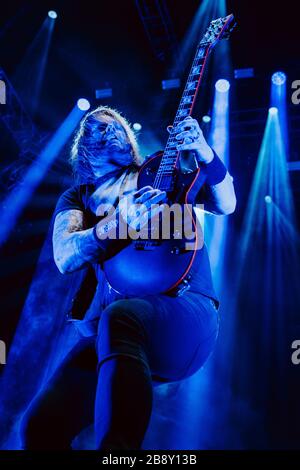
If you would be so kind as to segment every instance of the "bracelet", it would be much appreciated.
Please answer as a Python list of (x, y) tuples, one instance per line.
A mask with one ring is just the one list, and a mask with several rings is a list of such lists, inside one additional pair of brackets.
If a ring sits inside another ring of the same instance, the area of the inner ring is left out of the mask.
[(204, 162), (203, 166), (206, 176), (206, 182), (207, 184), (212, 186), (217, 184), (223, 181), (226, 175), (227, 171), (227, 170), (224, 164), (213, 149), (212, 149), (214, 156), (211, 162), (210, 162), (206, 164)]

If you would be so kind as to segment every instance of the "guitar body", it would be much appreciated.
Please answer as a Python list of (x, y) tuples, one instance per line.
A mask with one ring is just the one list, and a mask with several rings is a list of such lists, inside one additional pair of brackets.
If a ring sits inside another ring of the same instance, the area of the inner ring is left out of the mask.
[[(185, 211), (189, 219), (187, 225), (193, 228), (194, 238), (190, 239), (183, 238), (179, 239), (174, 238), (174, 227), (171, 226), (170, 239), (149, 241), (143, 240), (133, 241), (124, 249), (104, 263), (104, 272), (108, 282), (114, 290), (124, 295), (135, 296), (164, 293), (176, 293), (180, 287), (185, 287), (196, 253), (196, 249), (186, 249), (186, 244), (194, 244), (195, 248), (203, 245), (202, 232), (197, 231), (196, 216), (192, 208)], [(173, 190), (167, 194), (171, 201), (181, 205), (188, 204), (192, 205), (198, 192), (203, 184), (204, 180), (201, 170), (197, 169), (193, 172), (185, 174), (175, 171)], [(147, 160), (140, 170), (138, 178), (138, 189), (148, 185), (152, 186), (163, 154), (155, 155)]]

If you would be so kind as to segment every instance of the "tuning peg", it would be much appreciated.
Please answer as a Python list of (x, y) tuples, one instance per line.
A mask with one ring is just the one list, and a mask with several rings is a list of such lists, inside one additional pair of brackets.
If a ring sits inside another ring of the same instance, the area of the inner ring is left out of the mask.
[(231, 28), (224, 32), (223, 37), (222, 35), (222, 39), (228, 40), (230, 36), (230, 35), (237, 25), (237, 23), (234, 23), (231, 27)]
[(237, 23), (234, 23), (226, 33), (228, 36), (230, 35), (237, 25)]

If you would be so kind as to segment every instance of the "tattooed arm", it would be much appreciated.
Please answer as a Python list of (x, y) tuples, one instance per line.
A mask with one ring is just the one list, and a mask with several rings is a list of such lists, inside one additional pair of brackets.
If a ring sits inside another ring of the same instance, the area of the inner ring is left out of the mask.
[[(54, 259), (58, 268), (61, 273), (68, 273), (82, 268), (88, 263), (100, 262), (121, 250), (130, 241), (129, 238), (120, 241), (117, 237), (117, 232), (116, 227), (119, 222), (115, 212), (98, 222), (95, 227), (85, 229), (84, 218), (84, 213), (77, 209), (72, 209), (59, 212), (55, 218), (53, 234), (53, 245)], [(157, 204), (166, 200), (166, 192), (146, 186), (137, 191), (122, 198), (118, 208), (126, 225), (136, 228), (138, 224), (144, 223), (152, 217), (154, 213), (151, 209), (151, 205), (155, 204), (158, 211)], [(138, 209), (136, 213), (130, 214), (129, 207), (136, 204)]]
[(84, 267), (87, 263), (99, 260), (102, 250), (98, 244), (93, 234), (93, 228), (85, 229), (84, 219), (84, 215), (82, 211), (75, 209), (63, 211), (57, 214), (54, 224), (53, 237), (53, 250), (55, 263), (61, 273), (66, 273), (74, 271)]

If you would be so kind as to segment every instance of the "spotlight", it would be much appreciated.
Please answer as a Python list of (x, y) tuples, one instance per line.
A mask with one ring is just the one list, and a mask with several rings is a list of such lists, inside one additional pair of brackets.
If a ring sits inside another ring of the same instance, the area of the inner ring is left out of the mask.
[(142, 125), (141, 124), (136, 122), (136, 123), (133, 124), (133, 129), (136, 131), (140, 131), (142, 129)]
[(278, 85), (279, 86), (283, 85), (286, 81), (286, 74), (284, 72), (278, 71), (279, 72), (275, 72), (272, 76), (272, 81), (274, 85)]
[(90, 108), (90, 104), (88, 100), (84, 98), (80, 98), (77, 102), (77, 104), (78, 108), (82, 111), (86, 111)]
[(266, 195), (264, 199), (266, 200), (264, 201), (268, 204), (271, 204), (272, 202), (272, 197), (270, 195)]
[(203, 123), (209, 123), (211, 121), (211, 117), (207, 115), (204, 115), (202, 118)]
[(48, 16), (52, 19), (56, 19), (57, 17), (57, 13), (55, 11), (51, 10), (48, 12)]
[(229, 88), (230, 88), (230, 84), (228, 80), (222, 79), (220, 79), (216, 82), (215, 87), (218, 92), (228, 92)]
[(278, 108), (274, 107), (270, 107), (269, 110), (269, 114), (274, 116), (275, 115), (278, 113)]

